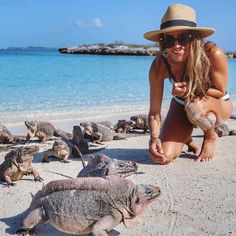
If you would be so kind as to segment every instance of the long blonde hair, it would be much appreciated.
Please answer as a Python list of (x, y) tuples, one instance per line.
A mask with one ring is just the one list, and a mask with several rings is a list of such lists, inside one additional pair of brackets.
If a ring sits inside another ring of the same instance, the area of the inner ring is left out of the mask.
[[(205, 42), (199, 33), (200, 32), (191, 32), (191, 34), (193, 38), (192, 42), (190, 44), (190, 49), (185, 71), (183, 79), (183, 81), (187, 82), (187, 92), (184, 96), (185, 99), (187, 103), (193, 99), (193, 98), (198, 97), (202, 98), (202, 97), (206, 96), (206, 93), (210, 85), (210, 75), (209, 77), (210, 69), (210, 62), (205, 49)], [(164, 50), (165, 52), (164, 46), (161, 42), (160, 44), (161, 54)]]
[(192, 33), (193, 39), (190, 45), (190, 50), (188, 58), (187, 63), (184, 79), (183, 80), (187, 82), (187, 92), (184, 97), (187, 101), (188, 102), (195, 97), (199, 97), (201, 98), (205, 96), (208, 89), (210, 85), (210, 62), (208, 57), (206, 53), (205, 44), (205, 42), (197, 32)]

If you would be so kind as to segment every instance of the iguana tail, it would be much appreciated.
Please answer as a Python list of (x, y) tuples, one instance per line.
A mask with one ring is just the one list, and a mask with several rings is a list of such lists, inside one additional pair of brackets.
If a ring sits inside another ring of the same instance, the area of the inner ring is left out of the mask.
[(53, 135), (57, 137), (60, 137), (68, 139), (72, 139), (73, 135), (72, 137), (72, 134), (60, 129), (57, 129), (55, 130)]

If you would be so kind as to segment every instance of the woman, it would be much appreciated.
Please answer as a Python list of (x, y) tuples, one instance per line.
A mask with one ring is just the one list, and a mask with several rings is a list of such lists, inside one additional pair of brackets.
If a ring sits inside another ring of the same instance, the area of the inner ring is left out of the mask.
[[(161, 56), (157, 56), (151, 66), (149, 75), (150, 83), (150, 99), (149, 122), (150, 134), (149, 153), (153, 161), (160, 164), (167, 164), (179, 156), (186, 143), (195, 153), (198, 149), (191, 138), (193, 127), (200, 127), (204, 133), (204, 138), (202, 146), (196, 161), (211, 161), (214, 157), (217, 140), (217, 135), (213, 129), (231, 116), (233, 107), (226, 89), (228, 77), (228, 67), (226, 58), (224, 53), (218, 46), (213, 43), (205, 41), (204, 38), (214, 33), (215, 30), (211, 28), (201, 28), (196, 26), (196, 17), (195, 12), (191, 7), (180, 4), (175, 4), (169, 6), (162, 20), (160, 30), (151, 31), (144, 34), (145, 38), (152, 41), (159, 42), (161, 51)], [(164, 82), (168, 77), (173, 86), (172, 93), (173, 97), (171, 101), (169, 110), (160, 133), (160, 121)]]

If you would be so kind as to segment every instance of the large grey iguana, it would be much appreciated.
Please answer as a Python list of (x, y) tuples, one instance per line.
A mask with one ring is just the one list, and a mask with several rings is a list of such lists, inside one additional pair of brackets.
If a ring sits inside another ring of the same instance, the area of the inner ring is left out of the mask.
[(88, 162), (86, 166), (80, 171), (77, 177), (89, 177), (91, 176), (96, 177), (115, 176), (122, 177), (126, 177), (135, 173), (137, 173), (138, 167), (138, 166), (135, 162), (131, 161), (113, 159), (108, 156), (104, 154), (99, 154), (95, 156), (93, 155), (88, 156)]
[(27, 133), (26, 141), (29, 142), (31, 138), (36, 137), (42, 142), (44, 142), (51, 138), (53, 136), (67, 138), (69, 139), (72, 138), (72, 134), (69, 133), (59, 129), (56, 129), (50, 122), (44, 121), (31, 121), (27, 120), (26, 119), (25, 124), (28, 130), (28, 135)]
[(60, 180), (52, 181), (43, 187), (41, 191), (37, 192), (33, 199), (26, 217), (22, 223), (22, 227), (17, 231), (18, 235), (26, 235), (30, 232), (39, 224), (48, 222), (57, 229), (65, 233), (78, 234), (83, 234), (91, 232), (95, 236), (108, 236), (108, 232), (122, 222), (127, 226), (131, 226), (138, 217), (142, 215), (150, 203), (151, 203), (160, 195), (160, 189), (156, 186), (144, 184), (135, 184), (132, 180), (121, 178), (112, 178), (86, 177), (84, 178), (78, 178), (67, 180)]
[(34, 145), (30, 146), (23, 146), (11, 151), (5, 156), (5, 160), (0, 166), (0, 179), (3, 181), (7, 182), (8, 185), (14, 185), (13, 182), (22, 179), (23, 176), (29, 173), (33, 174), (35, 182), (36, 181), (41, 181), (43, 180), (39, 175), (35, 168), (32, 165), (32, 161), (33, 157), (39, 150), (38, 146)]

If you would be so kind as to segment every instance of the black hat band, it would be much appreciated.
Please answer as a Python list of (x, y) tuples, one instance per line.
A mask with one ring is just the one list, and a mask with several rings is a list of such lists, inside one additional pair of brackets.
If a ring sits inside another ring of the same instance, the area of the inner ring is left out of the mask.
[(165, 22), (161, 24), (160, 28), (161, 30), (164, 29), (174, 26), (183, 26), (196, 27), (196, 23), (191, 21), (183, 20), (172, 20)]

